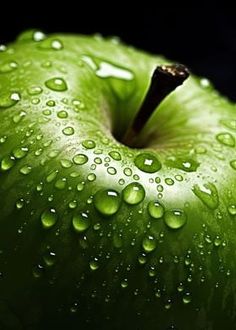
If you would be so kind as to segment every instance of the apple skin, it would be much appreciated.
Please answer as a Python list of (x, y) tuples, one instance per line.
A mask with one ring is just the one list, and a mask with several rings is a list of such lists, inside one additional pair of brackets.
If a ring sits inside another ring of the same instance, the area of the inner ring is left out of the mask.
[[(2, 329), (122, 329), (228, 329), (233, 329), (236, 321), (236, 260), (235, 256), (236, 240), (235, 214), (236, 210), (235, 164), (236, 107), (219, 95), (206, 80), (192, 77), (163, 101), (144, 128), (139, 137), (140, 148), (131, 148), (119, 142), (139, 109), (149, 86), (152, 73), (156, 66), (168, 62), (161, 57), (148, 54), (123, 45), (116, 39), (104, 39), (98, 36), (56, 35), (45, 36), (37, 31), (28, 31), (21, 34), (17, 40), (6, 48), (1, 47), (0, 58), (0, 222), (0, 272), (0, 324)], [(141, 170), (136, 161), (140, 154), (147, 158), (153, 157), (161, 163), (161, 168), (151, 173)]]

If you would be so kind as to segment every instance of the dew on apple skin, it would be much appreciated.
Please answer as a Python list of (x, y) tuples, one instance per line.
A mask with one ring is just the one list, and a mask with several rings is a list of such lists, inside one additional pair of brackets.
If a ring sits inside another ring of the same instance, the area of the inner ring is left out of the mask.
[(21, 96), (20, 93), (16, 92), (12, 92), (8, 93), (0, 94), (0, 109), (9, 108), (15, 105), (21, 100)]
[(221, 237), (217, 235), (214, 240), (214, 245), (215, 247), (219, 247), (221, 245), (222, 241)]
[(78, 204), (76, 200), (72, 200), (74, 201), (70, 201), (68, 205), (69, 208), (71, 209), (75, 209), (76, 208)]
[(102, 159), (100, 157), (96, 157), (95, 156), (94, 161), (96, 164), (101, 164), (102, 163)]
[(44, 262), (46, 265), (46, 266), (51, 267), (55, 264), (56, 260), (56, 256), (55, 252), (49, 250), (44, 254), (43, 258)]
[(187, 217), (184, 211), (180, 209), (171, 209), (173, 210), (166, 211), (164, 217), (165, 224), (171, 229), (172, 229), (176, 230), (181, 228), (185, 225), (187, 221)]
[(231, 147), (235, 147), (235, 140), (234, 136), (230, 133), (220, 133), (216, 135), (216, 138), (218, 142), (226, 146)]
[(70, 126), (66, 127), (62, 130), (62, 131), (64, 135), (69, 136), (73, 135), (74, 133), (74, 128)]
[(119, 152), (115, 151), (111, 151), (110, 153), (109, 151), (109, 156), (113, 159), (117, 161), (120, 161), (121, 160), (121, 156)]
[(44, 267), (40, 264), (39, 264), (34, 267), (33, 268), (32, 273), (35, 278), (39, 278), (43, 275), (44, 271)]
[(165, 178), (165, 183), (170, 186), (173, 185), (174, 185), (174, 180), (170, 178)]
[(23, 198), (20, 198), (16, 203), (16, 208), (19, 210), (23, 208), (25, 202)]
[(48, 116), (49, 116), (53, 113), (52, 112), (50, 109), (46, 109), (42, 111), (43, 115)]
[(46, 103), (47, 106), (54, 107), (56, 104), (57, 103), (53, 100), (48, 100)]
[(143, 187), (140, 183), (135, 182), (128, 184), (123, 190), (123, 198), (126, 203), (131, 205), (135, 205), (140, 203), (144, 200), (145, 196), (145, 191)]
[(42, 213), (41, 218), (41, 222), (43, 226), (44, 229), (49, 229), (53, 227), (56, 223), (58, 219), (58, 217), (55, 209), (53, 208), (49, 208), (51, 209), (47, 209)]
[(213, 210), (217, 208), (219, 204), (219, 199), (218, 192), (216, 187), (212, 182), (211, 184), (210, 182), (205, 184), (201, 187), (201, 189), (199, 185), (194, 185), (192, 190), (195, 195), (200, 199), (202, 203), (206, 205), (208, 208)]
[(18, 63), (14, 61), (7, 61), (0, 64), (0, 74), (3, 73), (1, 74), (5, 73), (9, 73), (17, 69), (18, 67)]
[(62, 167), (65, 168), (71, 168), (73, 164), (71, 160), (66, 159), (62, 159), (60, 162)]
[(66, 187), (67, 183), (67, 179), (65, 178), (62, 178), (58, 179), (55, 183), (55, 185), (54, 185), (56, 189), (60, 190), (64, 190)]
[(58, 170), (53, 170), (55, 171), (50, 172), (48, 176), (47, 174), (46, 181), (48, 183), (50, 183), (56, 179), (58, 172)]
[(38, 95), (42, 93), (43, 89), (39, 86), (34, 85), (34, 86), (29, 87), (27, 90), (28, 94), (34, 96), (34, 95)]
[(153, 154), (149, 153), (142, 153), (138, 155), (137, 155), (134, 161), (135, 164), (138, 169), (144, 172), (149, 173), (154, 173), (160, 170), (161, 168), (161, 164), (159, 160)]
[(96, 271), (99, 267), (98, 259), (97, 258), (93, 258), (95, 259), (89, 262), (89, 266), (91, 270), (92, 271)]
[(66, 81), (62, 78), (56, 77), (50, 79), (45, 82), (46, 87), (47, 87), (52, 90), (54, 91), (63, 92), (61, 91), (66, 91), (68, 88)]
[(118, 212), (119, 209), (121, 204), (121, 199), (120, 194), (116, 191), (112, 189), (102, 189), (97, 192), (94, 196), (94, 205), (97, 211), (102, 214), (106, 216), (110, 216), (113, 215)]
[(232, 169), (236, 170), (236, 159), (235, 159), (231, 161), (230, 160), (230, 165), (232, 168)]
[(6, 156), (2, 159), (1, 164), (1, 170), (3, 171), (7, 171), (11, 169), (15, 164), (15, 158), (12, 156)]
[(178, 293), (179, 292), (183, 292), (184, 288), (184, 286), (182, 282), (180, 282), (177, 288)]
[(88, 157), (86, 155), (82, 154), (78, 154), (73, 157), (73, 162), (77, 165), (82, 165), (88, 162)]
[(226, 120), (221, 120), (220, 123), (224, 125), (226, 127), (235, 131), (236, 131), (236, 120), (232, 119), (224, 119)]
[(228, 206), (228, 210), (229, 214), (235, 216), (236, 214), (236, 205), (232, 204)]
[(179, 157), (181, 158), (170, 156), (172, 157), (168, 157), (166, 161), (167, 166), (171, 167), (172, 168), (176, 168), (182, 170), (186, 172), (195, 172), (199, 166), (200, 164), (196, 161), (194, 159), (184, 158)]
[(81, 212), (82, 213), (75, 214), (72, 218), (72, 225), (74, 230), (78, 233), (84, 232), (84, 231), (88, 229), (90, 225), (90, 221), (87, 213)]
[(90, 182), (92, 182), (96, 180), (96, 175), (93, 173), (89, 173), (87, 177), (87, 180)]
[(68, 112), (64, 110), (62, 110), (57, 113), (57, 117), (61, 119), (64, 119), (68, 117)]
[(129, 280), (125, 279), (121, 281), (121, 287), (124, 289), (128, 287), (128, 281)]
[(182, 300), (184, 304), (189, 304), (190, 303), (192, 299), (191, 298), (191, 294), (188, 292), (187, 291), (184, 295)]
[(96, 145), (94, 141), (92, 140), (85, 140), (82, 142), (82, 146), (86, 148), (87, 149), (92, 149), (96, 147)]
[(150, 235), (146, 237), (145, 237), (142, 242), (142, 246), (145, 252), (149, 253), (155, 250), (156, 248), (156, 241), (154, 237)]
[(113, 175), (115, 175), (117, 172), (115, 168), (113, 167), (108, 167), (107, 170), (108, 174)]
[(78, 189), (76, 190), (80, 192), (81, 191), (83, 191), (85, 184), (85, 182), (81, 182), (79, 183), (78, 183), (76, 187)]
[(159, 219), (163, 217), (164, 213), (164, 208), (162, 204), (161, 204), (157, 201), (150, 201), (148, 205), (148, 211), (150, 216), (155, 219)]
[(19, 172), (24, 175), (27, 175), (31, 172), (32, 168), (30, 165), (24, 165), (24, 166), (20, 168)]
[(24, 111), (20, 111), (19, 113), (15, 114), (12, 118), (13, 122), (16, 124), (20, 123), (22, 119), (26, 116), (26, 112)]
[(19, 147), (14, 149), (13, 149), (12, 153), (13, 155), (16, 159), (20, 159), (24, 158), (27, 154), (28, 152), (28, 148), (26, 147)]
[(40, 42), (39, 47), (40, 49), (45, 50), (51, 50), (58, 51), (63, 49), (64, 47), (62, 41), (58, 39), (52, 38), (47, 38)]

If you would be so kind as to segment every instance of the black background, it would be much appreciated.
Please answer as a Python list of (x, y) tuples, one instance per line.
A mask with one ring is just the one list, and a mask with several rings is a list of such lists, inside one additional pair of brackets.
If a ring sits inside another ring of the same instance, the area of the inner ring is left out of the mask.
[(31, 27), (38, 28), (46, 32), (68, 32), (89, 34), (98, 32), (106, 36), (117, 35), (125, 42), (151, 52), (162, 54), (171, 59), (186, 64), (195, 74), (208, 77), (223, 94), (236, 101), (236, 17), (234, 8), (223, 8), (216, 5), (206, 9), (202, 4), (196, 7), (174, 6), (170, 3), (162, 7), (158, 3), (149, 5), (147, 1), (127, 2), (123, 4), (119, 2), (109, 2), (105, 4), (83, 0), (83, 2), (69, 1), (53, 3), (48, 0), (48, 2), (37, 1), (25, 4), (4, 3), (4, 9), (0, 13), (0, 43), (6, 43), (13, 40), (20, 31)]

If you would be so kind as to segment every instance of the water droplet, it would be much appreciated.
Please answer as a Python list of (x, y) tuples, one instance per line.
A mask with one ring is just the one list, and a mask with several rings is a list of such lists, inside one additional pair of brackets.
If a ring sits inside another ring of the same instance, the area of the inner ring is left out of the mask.
[(126, 167), (123, 172), (125, 172), (123, 173), (127, 176), (131, 176), (132, 174), (132, 170), (130, 168)]
[(191, 296), (189, 292), (186, 292), (183, 297), (183, 303), (185, 304), (189, 304), (191, 301)]
[(62, 178), (58, 179), (55, 183), (55, 188), (59, 189), (57, 190), (62, 190), (66, 188), (67, 183), (67, 179), (65, 178)]
[(170, 178), (166, 178), (165, 181), (166, 184), (171, 186), (172, 185), (174, 184), (174, 180)]
[(1, 169), (2, 171), (6, 171), (10, 169), (14, 166), (15, 162), (14, 163), (15, 159), (13, 156), (6, 156), (2, 159), (1, 164)]
[(25, 199), (21, 198), (16, 202), (16, 208), (19, 210), (23, 208), (24, 204), (24, 200)]
[(77, 186), (77, 191), (82, 191), (84, 189), (85, 183), (86, 182), (80, 182), (82, 183), (78, 183)]
[(28, 152), (28, 148), (26, 147), (19, 147), (14, 149), (13, 149), (12, 153), (13, 155), (16, 159), (20, 159), (24, 158), (27, 154)]
[(90, 222), (87, 214), (83, 212), (82, 213), (74, 215), (72, 219), (72, 224), (75, 231), (79, 233), (83, 232), (89, 228), (90, 224)]
[(57, 103), (53, 100), (48, 100), (46, 103), (47, 106), (54, 107), (56, 104)]
[(93, 173), (89, 173), (87, 177), (88, 181), (92, 182), (96, 180), (96, 175)]
[(94, 205), (97, 210), (102, 214), (108, 216), (110, 216), (116, 213), (119, 209), (121, 202), (120, 194), (114, 190), (110, 189), (102, 189), (104, 190), (100, 190), (95, 194), (94, 199)]
[(46, 182), (49, 183), (50, 183), (55, 180), (56, 177), (58, 173), (58, 170), (55, 170), (51, 172), (46, 178)]
[(175, 179), (180, 182), (183, 181), (183, 176), (181, 175), (175, 175)]
[(236, 169), (236, 159), (231, 161), (230, 160), (230, 165), (235, 171)]
[(62, 41), (58, 39), (52, 38), (46, 38), (48, 39), (44, 39), (41, 43), (40, 41), (39, 47), (40, 49), (51, 50), (57, 50), (55, 51), (62, 50), (64, 47)]
[(17, 69), (18, 68), (18, 64), (14, 61), (5, 61), (7, 62), (2, 62), (4, 63), (0, 64), (0, 73), (8, 73), (13, 71)]
[(68, 117), (68, 112), (63, 110), (61, 111), (60, 111), (57, 113), (57, 117), (61, 119), (64, 119)]
[(146, 253), (147, 252), (153, 252), (151, 251), (155, 250), (156, 246), (156, 241), (154, 237), (149, 235), (150, 236), (145, 237), (142, 242), (142, 246)]
[(228, 206), (228, 212), (232, 215), (236, 215), (236, 205), (232, 204)]
[(30, 165), (25, 165), (20, 169), (20, 173), (26, 175), (27, 175), (31, 172), (32, 168)]
[(86, 140), (82, 142), (83, 147), (85, 147), (87, 149), (91, 149), (95, 148), (96, 144), (95, 143), (93, 140)]
[(43, 90), (42, 89), (40, 86), (32, 86), (28, 88), (27, 91), (29, 95), (36, 95), (41, 94)]
[(121, 160), (121, 156), (119, 152), (115, 151), (111, 151), (110, 153), (109, 151), (109, 156), (113, 159), (117, 161), (120, 161)]
[(172, 157), (169, 157), (166, 162), (167, 166), (171, 167), (172, 168), (176, 168), (182, 170), (186, 172), (195, 172), (199, 166), (200, 164), (196, 161), (193, 159), (177, 157)]
[(121, 281), (121, 287), (123, 288), (127, 288), (128, 286), (128, 281), (129, 280), (125, 279)]
[(69, 126), (67, 127), (66, 127), (62, 130), (63, 134), (69, 136), (74, 134), (74, 128)]
[(9, 108), (13, 106), (20, 101), (21, 97), (19, 93), (17, 92), (14, 92), (10, 93), (0, 94), (0, 109), (3, 108)]
[(115, 175), (117, 172), (115, 168), (113, 167), (109, 167), (108, 166), (107, 171), (110, 175)]
[(221, 245), (222, 241), (220, 237), (220, 236), (217, 235), (215, 238), (214, 243), (215, 246), (218, 247)]
[(179, 229), (185, 225), (187, 221), (187, 217), (184, 211), (179, 209), (172, 209), (172, 210), (165, 212), (164, 220), (166, 225), (170, 228), (173, 229)]
[(193, 187), (193, 191), (196, 196), (209, 208), (211, 209), (215, 209), (218, 207), (219, 203), (219, 199), (217, 190), (216, 186), (212, 183), (206, 183), (200, 189), (199, 185), (194, 185)]
[(88, 162), (88, 157), (86, 155), (82, 154), (78, 154), (73, 157), (73, 162), (77, 165), (82, 165)]
[(236, 130), (236, 120), (232, 119), (225, 119), (227, 120), (222, 120), (220, 121), (221, 123), (222, 124), (226, 127), (233, 130)]
[(68, 205), (70, 209), (75, 209), (77, 206), (77, 202), (78, 201), (74, 200), (68, 203), (70, 204)]
[(56, 255), (55, 253), (51, 251), (47, 251), (45, 255), (44, 254), (43, 259), (45, 263), (48, 267), (50, 267), (54, 265), (56, 261)]
[(62, 78), (61, 78), (55, 77), (57, 78), (52, 78), (46, 81), (45, 83), (46, 87), (47, 87), (52, 90), (55, 91), (61, 92), (62, 91), (66, 91), (68, 88), (66, 83), (64, 79)]
[(44, 269), (42, 265), (39, 264), (34, 267), (32, 272), (34, 277), (37, 278), (39, 278), (43, 275)]
[(138, 204), (138, 203), (142, 202), (145, 197), (145, 191), (142, 185), (136, 182), (134, 182), (129, 184), (124, 188), (123, 193), (123, 198), (126, 203), (132, 205)]
[(46, 36), (42, 31), (34, 31), (33, 34), (32, 39), (36, 42), (38, 42), (43, 40), (47, 37)]
[(96, 258), (93, 259), (95, 260), (90, 261), (89, 265), (91, 270), (94, 271), (98, 269), (99, 268), (98, 259)]
[(54, 208), (51, 208), (44, 211), (41, 216), (41, 222), (44, 228), (47, 229), (51, 228), (52, 227), (56, 224), (57, 220), (57, 216), (56, 211)]
[(164, 207), (157, 201), (150, 201), (148, 205), (148, 211), (151, 217), (157, 219), (161, 218), (162, 216), (163, 218), (164, 212)]
[(62, 167), (65, 168), (71, 168), (73, 164), (70, 160), (66, 159), (62, 159), (60, 162)]
[(134, 76), (132, 72), (126, 69), (119, 67), (107, 62), (101, 62), (98, 69), (96, 71), (96, 75), (101, 78), (110, 78), (112, 77), (117, 79), (128, 80), (133, 80)]
[(137, 156), (136, 157), (134, 161), (135, 165), (142, 171), (148, 173), (154, 173), (160, 170), (161, 168), (161, 164), (157, 158), (153, 154), (147, 153), (142, 153)]
[(235, 139), (232, 134), (228, 133), (219, 133), (216, 137), (216, 138), (220, 143), (229, 147), (235, 147)]

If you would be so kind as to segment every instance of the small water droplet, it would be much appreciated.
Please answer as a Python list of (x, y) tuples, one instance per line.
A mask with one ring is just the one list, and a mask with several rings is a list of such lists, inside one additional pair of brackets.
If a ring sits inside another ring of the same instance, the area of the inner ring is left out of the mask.
[(47, 106), (54, 107), (56, 104), (57, 103), (53, 100), (48, 100), (46, 103)]
[(142, 171), (148, 173), (154, 173), (160, 170), (161, 168), (161, 164), (159, 160), (153, 154), (147, 153), (142, 153), (137, 156), (136, 157), (134, 161), (135, 165)]
[(236, 215), (236, 205), (232, 204), (228, 206), (228, 210), (229, 214), (234, 215), (232, 216)]
[(25, 165), (20, 169), (20, 173), (26, 175), (27, 175), (31, 172), (32, 168), (30, 165)]
[(55, 91), (61, 92), (62, 91), (66, 91), (68, 89), (67, 84), (63, 78), (61, 78), (55, 77), (50, 79), (45, 82), (46, 87), (47, 87), (52, 90)]
[(164, 207), (157, 201), (150, 201), (148, 205), (148, 211), (151, 217), (155, 219), (159, 219), (159, 218), (163, 217), (164, 213)]
[(165, 178), (165, 182), (166, 184), (171, 186), (172, 185), (174, 184), (174, 180), (170, 178)]
[(120, 161), (121, 160), (121, 156), (119, 152), (115, 151), (111, 151), (110, 153), (109, 151), (109, 156), (113, 159), (117, 161)]
[(226, 127), (233, 130), (236, 130), (236, 120), (234, 119), (225, 119), (227, 120), (222, 120), (220, 121), (221, 123), (222, 124)]
[(132, 171), (131, 168), (126, 167), (123, 172), (125, 172), (123, 173), (127, 176), (131, 176), (132, 175)]
[(77, 165), (82, 165), (88, 162), (88, 157), (86, 155), (82, 154), (78, 154), (73, 157), (73, 162)]
[(61, 178), (56, 181), (54, 186), (59, 190), (62, 190), (66, 188), (67, 183), (67, 179), (65, 178)]
[(96, 258), (93, 259), (95, 260), (90, 261), (89, 266), (92, 271), (94, 271), (98, 269), (99, 268), (98, 259)]
[(218, 247), (221, 245), (222, 241), (220, 237), (220, 236), (217, 235), (215, 238), (214, 243), (215, 246)]
[(91, 149), (95, 148), (96, 144), (95, 143), (93, 140), (86, 140), (82, 142), (83, 147), (85, 147), (87, 149)]
[(216, 138), (218, 141), (219, 142), (224, 145), (230, 147), (235, 147), (235, 139), (233, 135), (229, 133), (220, 133), (218, 134), (217, 134)]
[(57, 217), (56, 210), (53, 208), (51, 208), (44, 211), (41, 216), (41, 222), (43, 226), (45, 229), (49, 229), (55, 225), (57, 221)]
[(63, 134), (69, 136), (74, 134), (74, 128), (69, 126), (67, 127), (66, 127), (62, 130)]
[(27, 90), (27, 91), (29, 95), (36, 95), (41, 94), (43, 90), (42, 89), (40, 86), (37, 86), (36, 85), (29, 87)]
[(123, 198), (126, 203), (132, 205), (138, 204), (138, 203), (142, 202), (145, 197), (145, 191), (142, 185), (136, 182), (134, 182), (129, 184), (124, 188), (123, 193)]
[(14, 149), (13, 149), (12, 153), (13, 155), (16, 159), (20, 159), (24, 158), (27, 154), (28, 152), (28, 148), (26, 147), (19, 147)]
[(18, 68), (18, 64), (14, 61), (7, 61), (0, 64), (0, 73), (8, 73), (13, 71), (17, 69)]
[(47, 251), (43, 257), (44, 263), (45, 261), (46, 266), (50, 267), (54, 265), (56, 261), (56, 255), (55, 253), (51, 251)]
[(194, 185), (193, 187), (193, 191), (196, 196), (209, 208), (211, 209), (215, 209), (218, 207), (219, 203), (219, 199), (218, 192), (216, 186), (212, 183), (205, 183), (200, 189), (199, 185)]
[(77, 191), (82, 191), (84, 189), (85, 183), (86, 182), (80, 182), (82, 183), (78, 183), (77, 186)]
[(3, 108), (9, 108), (13, 106), (20, 101), (21, 97), (19, 93), (17, 92), (10, 92), (12, 93), (8, 93), (0, 94), (0, 109)]
[(87, 180), (91, 182), (95, 181), (96, 179), (96, 175), (93, 173), (89, 173), (87, 177)]
[(115, 168), (113, 167), (109, 167), (108, 166), (107, 171), (110, 175), (115, 175), (117, 172)]
[(58, 173), (58, 170), (55, 170), (51, 172), (46, 178), (46, 182), (49, 183), (50, 183), (55, 180), (56, 177)]
[(67, 159), (62, 159), (60, 162), (62, 167), (65, 168), (71, 168), (73, 164), (72, 161), (71, 161)]
[(102, 214), (108, 216), (110, 216), (116, 213), (119, 209), (121, 202), (120, 194), (114, 190), (110, 189), (102, 189), (97, 192), (94, 197), (94, 205), (97, 210)]
[(63, 49), (64, 48), (63, 44), (61, 40), (50, 37), (51, 38), (44, 39), (41, 43), (40, 41), (39, 48), (41, 49), (50, 50), (54, 50), (58, 51)]
[(199, 166), (200, 164), (196, 161), (193, 159), (187, 158), (175, 157), (171, 156), (173, 157), (169, 157), (166, 162), (167, 166), (171, 167), (172, 168), (176, 168), (182, 170), (186, 172), (195, 172)]
[(191, 294), (188, 292), (186, 292), (183, 297), (183, 303), (185, 304), (189, 304), (191, 301)]
[(16, 202), (16, 208), (19, 210), (23, 208), (24, 204), (24, 200), (25, 199), (21, 198)]
[(119, 67), (107, 62), (101, 62), (98, 69), (96, 71), (96, 75), (101, 78), (108, 78), (112, 77), (117, 79), (128, 80), (133, 80), (134, 76), (132, 72), (126, 69)]
[(68, 112), (63, 110), (61, 111), (60, 111), (57, 113), (57, 117), (61, 119), (64, 119), (68, 117)]
[(145, 237), (142, 242), (142, 246), (145, 252), (151, 252), (156, 249), (156, 241), (154, 237), (150, 235), (146, 237)]
[(72, 220), (72, 224), (75, 231), (79, 233), (83, 232), (89, 228), (90, 224), (89, 218), (87, 214), (83, 212), (78, 214), (77, 214), (73, 216)]
[(187, 221), (187, 217), (184, 211), (180, 209), (172, 209), (172, 210), (165, 212), (164, 219), (165, 223), (169, 228), (174, 229), (179, 229), (185, 225)]
[(15, 162), (15, 158), (12, 156), (6, 156), (2, 159), (1, 164), (1, 169), (2, 171), (6, 171), (10, 169), (14, 166)]
[(236, 159), (235, 159), (231, 161), (230, 160), (230, 165), (235, 171), (236, 169)]

